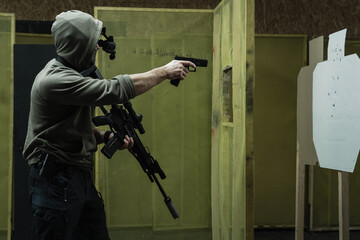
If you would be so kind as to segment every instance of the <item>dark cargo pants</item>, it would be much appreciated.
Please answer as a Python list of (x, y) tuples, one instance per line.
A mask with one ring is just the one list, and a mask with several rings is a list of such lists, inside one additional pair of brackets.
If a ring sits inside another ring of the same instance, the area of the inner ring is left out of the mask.
[(95, 188), (92, 179), (91, 172), (84, 170), (74, 166), (69, 166), (55, 163), (54, 169), (50, 176), (39, 176), (40, 164), (33, 164), (30, 169), (28, 186), (33, 212), (33, 240), (51, 239), (58, 240), (82, 239), (105, 240), (110, 239), (107, 231), (105, 214), (103, 200)]

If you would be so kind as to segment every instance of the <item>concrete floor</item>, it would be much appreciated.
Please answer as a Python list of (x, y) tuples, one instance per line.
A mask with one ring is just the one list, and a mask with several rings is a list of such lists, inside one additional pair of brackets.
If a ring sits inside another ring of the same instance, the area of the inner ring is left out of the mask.
[[(255, 239), (253, 240), (294, 240), (295, 238), (295, 230), (255, 230)], [(338, 240), (339, 238), (339, 232), (337, 231), (315, 232), (304, 231), (304, 240)], [(360, 231), (350, 231), (350, 240), (360, 240)]]
[[(295, 240), (295, 231), (286, 229), (287, 230), (255, 230), (254, 234), (255, 238), (254, 240)], [(152, 233), (145, 231), (137, 231), (137, 234), (130, 234), (126, 231), (121, 231), (121, 233), (116, 231), (110, 231), (111, 239), (127, 239), (126, 237), (129, 237), (129, 235), (133, 235), (129, 239), (146, 239), (161, 239), (177, 239), (172, 236), (170, 237), (166, 234), (155, 234), (156, 236)], [(304, 240), (339, 240), (339, 234), (337, 231), (317, 232), (312, 232), (304, 231)], [(180, 239), (211, 239), (211, 233), (208, 229), (194, 233), (190, 233), (174, 234)], [(350, 240), (360, 240), (360, 231), (350, 231)], [(5, 232), (0, 232), (0, 240), (6, 240), (7, 236)], [(190, 236), (185, 236), (188, 234)], [(192, 237), (196, 236), (196, 238)]]

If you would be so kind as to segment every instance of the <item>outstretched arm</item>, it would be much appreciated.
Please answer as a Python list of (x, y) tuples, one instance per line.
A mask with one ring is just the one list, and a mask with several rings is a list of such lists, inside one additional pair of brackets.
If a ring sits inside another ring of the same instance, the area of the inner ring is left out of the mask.
[(134, 74), (130, 75), (135, 87), (136, 96), (140, 95), (153, 87), (158, 84), (167, 79), (173, 80), (174, 79), (178, 79), (183, 80), (187, 75), (189, 71), (187, 67), (190, 66), (196, 68), (195, 64), (191, 62), (187, 61), (180, 61), (174, 60), (161, 67), (156, 68), (144, 73)]

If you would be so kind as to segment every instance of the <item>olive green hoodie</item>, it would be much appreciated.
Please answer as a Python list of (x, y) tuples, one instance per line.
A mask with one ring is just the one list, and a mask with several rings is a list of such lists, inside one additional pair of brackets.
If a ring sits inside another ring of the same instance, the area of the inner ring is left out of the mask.
[(50, 60), (44, 68), (38, 73), (32, 86), (29, 118), (27, 135), (24, 148), (23, 155), (29, 164), (35, 163), (43, 150), (55, 156), (58, 162), (75, 165), (85, 168), (92, 168), (92, 155), (97, 149), (92, 123), (93, 107), (99, 105), (111, 105), (135, 97), (135, 90), (131, 78), (127, 75), (118, 75), (111, 79), (95, 79), (88, 77), (84, 77), (78, 72), (85, 69), (94, 63), (96, 52), (95, 48), (102, 29), (102, 22), (95, 19), (90, 15), (79, 11), (68, 11), (58, 15), (52, 26), (52, 31), (58, 55), (62, 57), (73, 66), (77, 71), (62, 64), (54, 59)]

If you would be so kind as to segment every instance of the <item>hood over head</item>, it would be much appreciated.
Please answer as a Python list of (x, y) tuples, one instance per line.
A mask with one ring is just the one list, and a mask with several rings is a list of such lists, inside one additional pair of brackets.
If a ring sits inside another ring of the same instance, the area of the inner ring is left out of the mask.
[(62, 57), (73, 66), (76, 70), (80, 71), (85, 69), (95, 62), (96, 49), (95, 48), (101, 33), (103, 23), (86, 13), (75, 10), (64, 12), (56, 16), (56, 20), (53, 24), (51, 29), (56, 48), (57, 54)]

